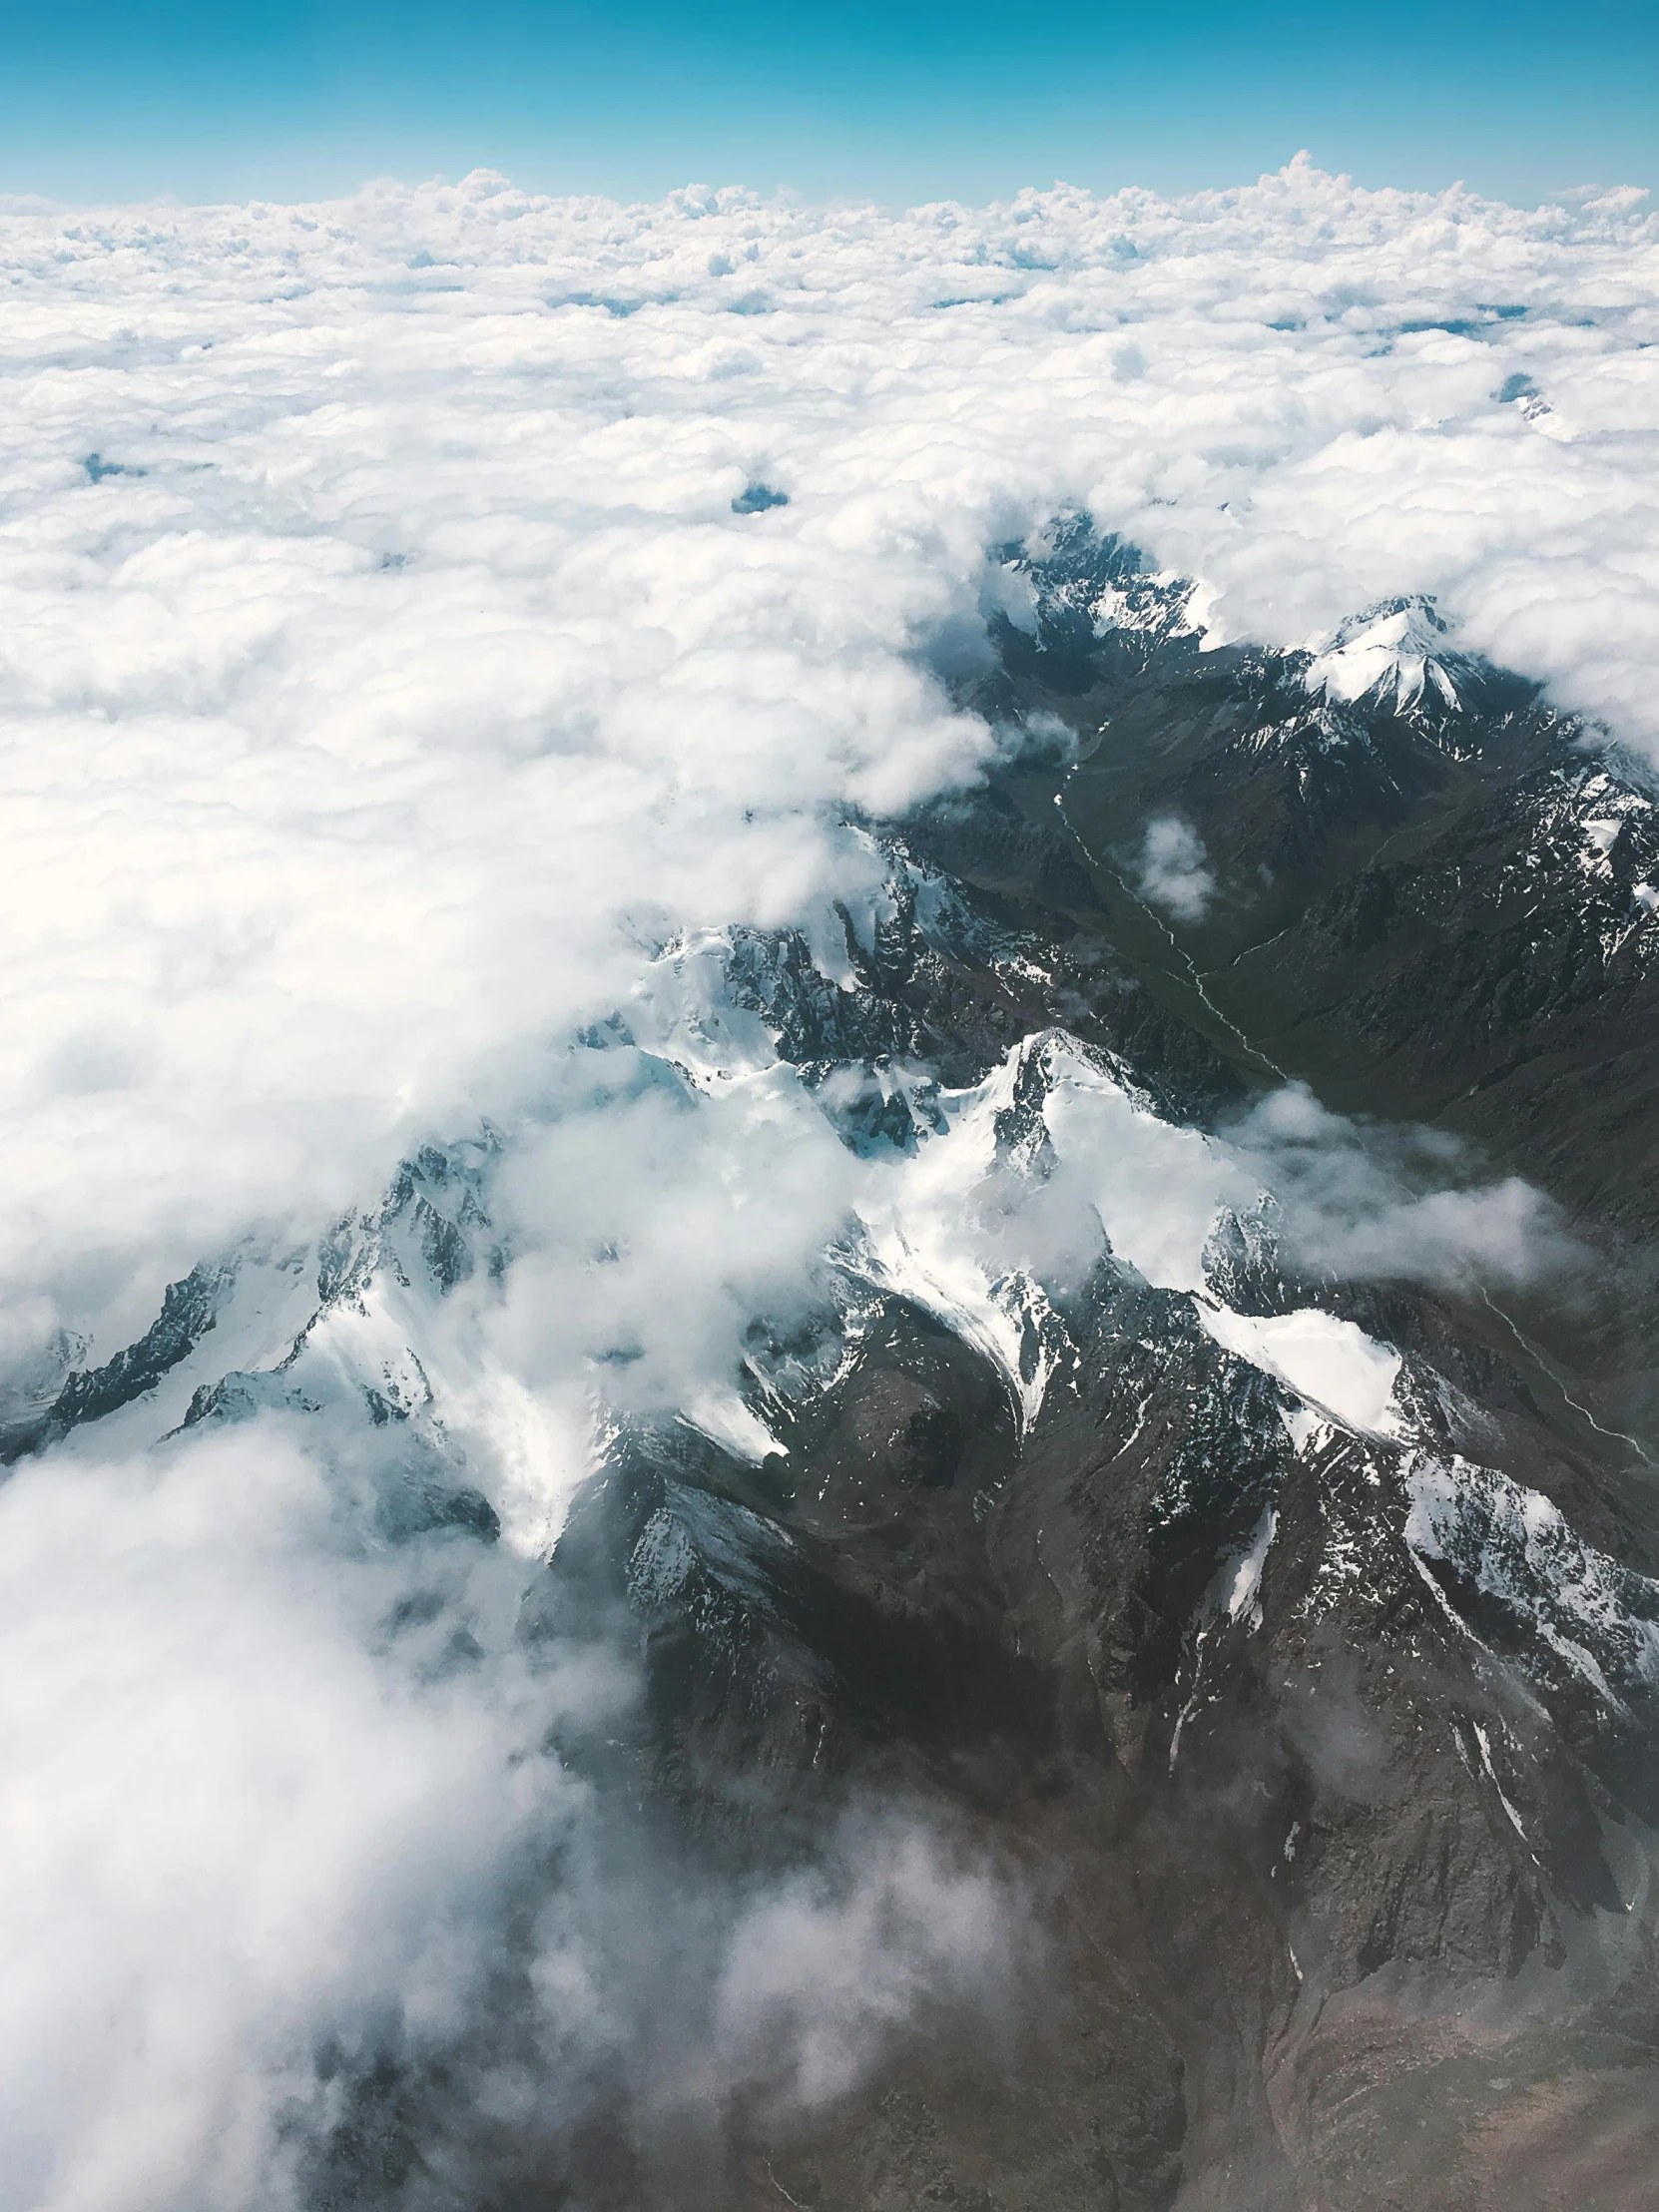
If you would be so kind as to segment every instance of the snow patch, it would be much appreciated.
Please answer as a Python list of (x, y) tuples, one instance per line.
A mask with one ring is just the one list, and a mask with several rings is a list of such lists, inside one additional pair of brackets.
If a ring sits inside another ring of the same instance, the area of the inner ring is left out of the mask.
[(1405, 1432), (1394, 1393), (1402, 1363), (1398, 1353), (1374, 1341), (1355, 1324), (1313, 1308), (1273, 1317), (1245, 1316), (1206, 1298), (1195, 1297), (1194, 1304), (1204, 1330), (1222, 1347), (1289, 1386), (1296, 1394), (1355, 1431), (1395, 1440)]
[(1281, 1418), (1294, 1449), (1301, 1456), (1312, 1456), (1320, 1450), (1333, 1433), (1332, 1423), (1311, 1406), (1299, 1402), (1281, 1407)]
[(912, 1155), (891, 1164), (857, 1204), (862, 1233), (850, 1263), (878, 1287), (915, 1303), (973, 1346), (1005, 1375), (1026, 1425), (1036, 1417), (1058, 1357), (1068, 1341), (1041, 1282), (1028, 1266), (1004, 1264), (985, 1212), (997, 1212), (994, 1190), (999, 1162), (999, 1126), (1015, 1112), (1015, 1093), (1028, 1048), (1021, 1045), (981, 1084), (967, 1091), (940, 1095), (946, 1133), (927, 1137)]
[(1476, 1590), (1510, 1617), (1527, 1642), (1543, 1647), (1615, 1710), (1623, 1710), (1622, 1689), (1659, 1686), (1659, 1586), (1583, 1542), (1548, 1498), (1460, 1455), (1413, 1455), (1406, 1478), (1411, 1503), (1403, 1535), (1442, 1605), (1450, 1602), (1427, 1561), (1448, 1570), (1454, 1585)]
[(1246, 1618), (1252, 1628), (1260, 1626), (1262, 1616), (1260, 1596), (1263, 1573), (1267, 1557), (1277, 1531), (1277, 1510), (1271, 1507), (1265, 1510), (1254, 1533), (1250, 1548), (1238, 1562), (1226, 1609), (1229, 1619), (1234, 1623)]
[(787, 1454), (788, 1447), (776, 1439), (763, 1420), (734, 1390), (710, 1389), (696, 1395), (686, 1406), (683, 1417), (686, 1423), (737, 1457), (757, 1466), (771, 1454)]

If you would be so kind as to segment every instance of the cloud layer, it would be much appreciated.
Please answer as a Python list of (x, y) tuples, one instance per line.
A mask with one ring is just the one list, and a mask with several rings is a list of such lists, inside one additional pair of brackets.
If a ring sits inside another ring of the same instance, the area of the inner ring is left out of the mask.
[[(985, 735), (949, 712), (925, 670), (973, 620), (985, 544), (1076, 501), (1207, 583), (1216, 634), (1299, 640), (1385, 592), (1436, 591), (1465, 644), (1536, 674), (1633, 741), (1659, 746), (1657, 225), (1618, 196), (1524, 214), (1469, 197), (1369, 194), (1300, 166), (1249, 189), (1177, 203), (1056, 190), (990, 210), (815, 211), (692, 190), (649, 210), (530, 199), (492, 175), (312, 209), (140, 210), (0, 219), (9, 289), (0, 564), (0, 706), (7, 724), (5, 1289), (95, 1319), (142, 1264), (146, 1293), (248, 1215), (344, 1200), (418, 1132), (520, 1096), (539, 1043), (626, 990), (642, 947), (681, 926), (798, 914), (860, 863), (819, 822), (848, 804), (884, 811), (972, 773)], [(732, 500), (764, 480), (790, 504), (736, 515)]]

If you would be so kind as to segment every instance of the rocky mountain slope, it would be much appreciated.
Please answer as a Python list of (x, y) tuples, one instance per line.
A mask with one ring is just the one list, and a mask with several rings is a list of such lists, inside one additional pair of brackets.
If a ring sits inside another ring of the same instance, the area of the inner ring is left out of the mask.
[[(873, 2065), (823, 2097), (733, 2096), (711, 2132), (619, 2075), (594, 2081), (577, 2125), (485, 2108), (461, 2053), (440, 2077), (387, 2046), (343, 2083), (307, 2168), (318, 2205), (811, 2206), (815, 2212), (1106, 2212), (1633, 2207), (1650, 2201), (1659, 2064), (1652, 1829), (1659, 1824), (1659, 1522), (1650, 1464), (1649, 1078), (1659, 917), (1659, 816), (1640, 772), (1553, 714), (1528, 687), (1461, 655), (1429, 606), (1372, 609), (1315, 653), (1209, 646), (1194, 593), (1076, 520), (1005, 559), (1030, 604), (994, 621), (971, 703), (1016, 735), (985, 788), (864, 831), (883, 855), (888, 895), (870, 926), (845, 915), (837, 972), (800, 935), (749, 930), (663, 949), (657, 1026), (627, 1007), (571, 1050), (685, 1097), (786, 1067), (871, 1171), (802, 1322), (756, 1314), (738, 1386), (665, 1420), (614, 1413), (522, 1618), (527, 1644), (611, 1647), (633, 1671), (626, 1712), (564, 1755), (653, 1855), (714, 1884), (807, 1865), (848, 1809), (899, 1806), (1007, 1897), (1017, 1962), (994, 1985), (925, 1989)], [(248, 1243), (196, 1269), (134, 1346), (54, 1377), (11, 1415), (10, 1454), (143, 1447), (172, 1431), (263, 1418), (325, 1436), (371, 1541), (496, 1542), (503, 1508), (470, 1462), (457, 1315), (512, 1268), (494, 1194), (513, 1136), (487, 1130), (410, 1161), (381, 1198), (294, 1250)], [(1439, 1279), (1320, 1256), (1245, 1130), (1292, 1077), (1334, 1109), (1457, 1133), (1461, 1172), (1529, 1177), (1557, 1205), (1568, 1272), (1491, 1299), (1475, 1268)], [(519, 2001), (506, 1956), (499, 2018)]]

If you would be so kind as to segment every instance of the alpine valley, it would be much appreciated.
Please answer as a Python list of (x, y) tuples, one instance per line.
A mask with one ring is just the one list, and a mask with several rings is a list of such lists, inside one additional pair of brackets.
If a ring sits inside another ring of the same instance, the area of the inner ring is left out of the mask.
[[(811, 1100), (867, 1173), (799, 1310), (753, 1315), (743, 1369), (665, 1417), (629, 1409), (625, 1340), (592, 1361), (592, 1469), (535, 1551), (516, 1636), (550, 1666), (604, 1653), (625, 1689), (555, 1748), (600, 1814), (615, 1868), (682, 1902), (823, 1880), (826, 1855), (920, 1851), (971, 1927), (907, 1929), (895, 1877), (877, 1946), (922, 1955), (862, 2058), (791, 2086), (758, 2062), (711, 2100), (685, 2050), (642, 2075), (618, 2050), (714, 2032), (666, 1995), (553, 2100), (482, 2089), (525, 2067), (528, 1957), (504, 1937), (487, 2015), (436, 2057), (389, 2020), (375, 2048), (338, 2055), (302, 2152), (303, 2194), (318, 2208), (977, 2212), (1635, 2212), (1658, 2172), (1659, 1403), (1647, 1350), (1659, 1310), (1659, 796), (1648, 769), (1552, 710), (1535, 687), (1469, 656), (1426, 601), (1365, 609), (1313, 652), (1216, 643), (1199, 592), (1075, 515), (996, 555), (996, 611), (944, 679), (1000, 736), (999, 764), (976, 788), (854, 831), (880, 859), (885, 895), (816, 935), (745, 928), (653, 948), (651, 989), (567, 1046), (569, 1080), (601, 1100), (655, 1096), (690, 1129), (714, 1097), (780, 1084)], [(8, 1458), (132, 1453), (211, 1424), (287, 1423), (330, 1462), (366, 1547), (421, 1546), (458, 1576), (515, 1511), (469, 1454), (468, 1329), (515, 1265), (498, 1198), (520, 1134), (456, 1130), (306, 1244), (250, 1236), (171, 1287), (151, 1328), (125, 1349), (65, 1347), (5, 1407)], [(417, 1639), (446, 1617), (437, 1587), (386, 1631)], [(466, 1638), (446, 1631), (431, 1667), (465, 1669)], [(550, 1846), (541, 1896), (577, 1877)]]

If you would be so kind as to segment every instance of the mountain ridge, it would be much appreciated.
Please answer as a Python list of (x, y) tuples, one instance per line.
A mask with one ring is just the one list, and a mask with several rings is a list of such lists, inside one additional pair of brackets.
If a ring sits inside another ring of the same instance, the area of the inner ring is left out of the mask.
[[(995, 2028), (956, 1998), (822, 2108), (734, 2102), (706, 2164), (679, 2172), (627, 2086), (596, 2088), (574, 2131), (505, 2137), (389, 2041), (347, 2076), (309, 2184), (317, 2205), (960, 2207), (1317, 2208), (1546, 2206), (1563, 2170), (1595, 2176), (1608, 2128), (1643, 2140), (1659, 2071), (1652, 1831), (1659, 1826), (1659, 1540), (1641, 1446), (1611, 1440), (1463, 1284), (1310, 1262), (1242, 1127), (1288, 1076), (1341, 1105), (1462, 1128), (1487, 1169), (1539, 1175), (1578, 1233), (1621, 1255), (1652, 1215), (1639, 1141), (1608, 1193), (1593, 1155), (1620, 1099), (1537, 1126), (1533, 1071), (1617, 1036), (1640, 1084), (1659, 827), (1637, 779), (1517, 681), (1456, 654), (1422, 603), (1390, 603), (1316, 653), (1205, 646), (1194, 591), (1076, 517), (1005, 562), (1031, 586), (1033, 629), (993, 616), (997, 671), (968, 685), (978, 712), (1036, 735), (978, 790), (864, 827), (888, 879), (867, 938), (843, 907), (839, 976), (799, 931), (743, 929), (663, 949), (657, 1011), (625, 1008), (571, 1047), (685, 1100), (772, 1068), (812, 1095), (868, 1177), (802, 1318), (753, 1321), (742, 1366), (701, 1403), (641, 1414), (605, 1401), (606, 1351), (595, 1357), (596, 1458), (530, 1576), (526, 1648), (597, 1641), (625, 1653), (636, 1689), (609, 1737), (561, 1747), (599, 1796), (715, 1879), (811, 1866), (825, 1834), (858, 1802), (901, 1803), (999, 1868), (1036, 1923), (1034, 1981)], [(169, 1288), (154, 1328), (98, 1367), (76, 1367), (8, 1443), (12, 1456), (265, 1419), (323, 1433), (377, 1543), (500, 1544), (512, 1517), (472, 1462), (450, 1329), (515, 1263), (491, 1216), (512, 1133), (488, 1130), (405, 1163), (380, 1200), (293, 1249), (244, 1245)], [(1649, 1410), (1625, 1326), (1568, 1315), (1572, 1387), (1641, 1431)], [(1190, 915), (1162, 909), (1135, 837), (1163, 818), (1188, 824), (1214, 886)], [(1571, 923), (1546, 974), (1513, 951), (1532, 899)], [(1356, 650), (1378, 669), (1358, 691), (1324, 666)], [(1523, 2178), (1507, 2139), (1538, 2149)]]

